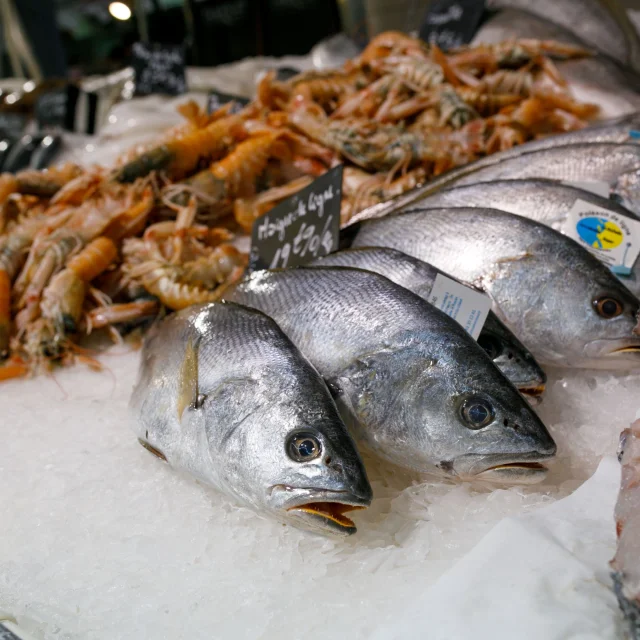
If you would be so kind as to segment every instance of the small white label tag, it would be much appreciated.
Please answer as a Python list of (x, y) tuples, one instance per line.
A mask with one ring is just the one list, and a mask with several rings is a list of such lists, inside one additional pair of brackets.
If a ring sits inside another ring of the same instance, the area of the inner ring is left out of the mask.
[(610, 195), (610, 187), (607, 182), (597, 181), (589, 182), (569, 181), (565, 181), (562, 183), (582, 190), (590, 192), (601, 197), (609, 199)]
[(567, 218), (562, 228), (562, 232), (583, 245), (604, 263), (614, 272), (622, 275), (629, 274), (640, 252), (640, 221), (614, 213), (606, 209), (578, 199), (568, 213)]
[(437, 274), (433, 287), (429, 295), (429, 302), (455, 320), (476, 340), (482, 329), (491, 306), (491, 301), (487, 296), (447, 277), (442, 274)]

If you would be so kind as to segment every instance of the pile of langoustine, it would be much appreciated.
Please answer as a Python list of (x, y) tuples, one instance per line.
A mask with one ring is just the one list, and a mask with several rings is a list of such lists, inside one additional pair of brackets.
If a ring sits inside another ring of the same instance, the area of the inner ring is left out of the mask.
[(581, 128), (597, 114), (597, 106), (575, 102), (551, 59), (590, 55), (586, 50), (556, 42), (521, 40), (444, 52), (398, 32), (377, 35), (358, 58), (331, 72), (305, 72), (282, 83), (269, 73), (259, 82), (256, 99), (237, 113), (229, 105), (206, 115), (192, 101), (180, 107), (186, 121), (146, 147), (130, 150), (112, 170), (68, 166), (42, 171), (0, 176), (0, 381), (56, 364), (67, 364), (80, 359), (98, 367), (90, 352), (78, 345), (82, 337), (96, 330), (107, 330), (117, 341), (131, 327), (162, 312), (220, 298), (225, 287), (243, 276), (248, 257), (232, 243), (237, 236), (249, 233), (255, 220), (333, 166), (344, 163), (342, 225), (363, 208), (395, 196), (448, 169), (540, 136)]

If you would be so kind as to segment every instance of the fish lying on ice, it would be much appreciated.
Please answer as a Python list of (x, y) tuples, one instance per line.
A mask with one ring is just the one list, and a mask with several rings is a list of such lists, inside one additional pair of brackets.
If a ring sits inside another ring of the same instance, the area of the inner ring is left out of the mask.
[(502, 162), (476, 170), (461, 177), (453, 182), (450, 186), (456, 186), (501, 180), (539, 178), (583, 183), (594, 182), (602, 182), (608, 185), (610, 194), (615, 195), (624, 205), (635, 213), (640, 213), (640, 145), (630, 144), (593, 143), (595, 144), (576, 144), (526, 153)]
[(632, 640), (640, 640), (640, 478), (640, 421), (636, 421), (622, 433), (619, 457), (622, 464), (622, 477), (621, 486), (615, 510), (616, 527), (618, 536), (618, 543), (615, 556), (611, 564), (615, 589), (621, 608), (628, 619)]
[[(598, 54), (594, 50), (594, 55), (580, 59), (560, 60), (554, 62), (563, 78), (565, 79), (574, 98), (582, 102), (594, 103), (600, 106), (603, 117), (614, 117), (640, 109), (640, 76), (634, 71), (617, 63), (605, 55)], [(550, 21), (548, 16), (533, 15), (525, 10), (507, 9), (499, 12), (483, 23), (471, 42), (471, 46), (482, 44), (492, 44), (518, 38), (540, 40), (552, 40), (575, 46), (585, 46), (585, 42), (570, 31)], [(533, 2), (528, 5), (535, 6)]]
[[(437, 275), (442, 272), (428, 264), (394, 249), (378, 247), (338, 251), (315, 261), (311, 265), (324, 266), (338, 266), (358, 268), (378, 273), (428, 301)], [(502, 373), (530, 400), (540, 398), (546, 382), (546, 375), (528, 350), (516, 337), (493, 313), (489, 312), (482, 330), (477, 339), (478, 344), (485, 350)]]
[[(640, 38), (622, 6), (611, 0), (540, 0), (533, 2), (526, 0), (488, 0), (486, 8), (490, 10), (509, 9), (518, 9), (530, 12), (560, 26), (574, 33), (584, 42), (607, 54), (621, 63), (640, 71)], [(528, 35), (530, 39), (536, 36)]]
[(640, 301), (614, 277), (607, 267), (576, 242), (544, 225), (504, 211), (469, 208), (415, 209), (390, 217), (364, 222), (352, 243), (354, 247), (383, 246), (394, 248), (425, 261), (468, 284), (482, 290), (491, 297), (494, 312), (527, 346), (540, 363), (578, 367), (624, 369), (640, 367), (640, 337), (634, 334)]
[(452, 319), (410, 291), (373, 272), (337, 267), (315, 267), (255, 272), (231, 288), (226, 295), (231, 300), (257, 308), (271, 316), (324, 377), (354, 434), (378, 455), (398, 465), (424, 472), (440, 472), (466, 479), (477, 477), (488, 480), (527, 483), (542, 480), (547, 470), (540, 464), (555, 454), (556, 447), (548, 431), (514, 386), (508, 381), (474, 340)]
[[(603, 198), (590, 192), (554, 181), (542, 179), (530, 179), (528, 180), (500, 180), (457, 187), (440, 191), (421, 200), (420, 206), (429, 208), (452, 207), (468, 207), (493, 208), (513, 213), (540, 222), (561, 232), (574, 203), (579, 200), (609, 211), (620, 216), (635, 218), (631, 212), (610, 199)], [(640, 293), (640, 259), (633, 266), (631, 274), (617, 276), (637, 297)]]
[[(525, 143), (504, 151), (487, 156), (468, 164), (457, 167), (434, 178), (423, 185), (393, 199), (365, 208), (350, 219), (350, 225), (366, 220), (383, 217), (411, 205), (420, 203), (422, 199), (443, 189), (470, 183), (502, 179), (520, 179), (528, 177), (552, 178), (547, 175), (524, 176), (516, 175), (506, 177), (487, 178), (482, 175), (476, 177), (476, 173), (501, 164), (501, 173), (509, 162), (527, 154), (551, 150), (561, 147), (572, 150), (573, 145), (582, 145), (585, 153), (589, 152), (587, 145), (596, 144), (633, 145), (640, 151), (640, 139), (632, 137), (632, 132), (640, 129), (640, 112), (634, 114), (595, 124), (582, 130), (547, 137)], [(604, 148), (604, 153), (608, 152), (610, 148)], [(594, 153), (599, 150), (593, 148)], [(592, 176), (586, 180), (593, 180)]]
[(145, 341), (139, 377), (130, 402), (136, 418), (136, 432), (142, 444), (177, 469), (184, 470), (249, 507), (297, 527), (329, 535), (349, 535), (357, 529), (344, 513), (370, 505), (372, 492), (358, 452), (321, 377), (272, 320), (258, 311), (232, 304), (212, 303), (193, 307), (171, 315), (152, 328)]

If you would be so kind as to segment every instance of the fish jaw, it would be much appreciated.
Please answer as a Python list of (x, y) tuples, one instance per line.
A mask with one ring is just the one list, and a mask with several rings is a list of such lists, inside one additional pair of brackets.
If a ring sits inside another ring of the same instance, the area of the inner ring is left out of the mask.
[(555, 444), (552, 451), (544, 452), (533, 452), (519, 456), (470, 454), (461, 457), (453, 462), (453, 470), (461, 479), (470, 480), (481, 480), (487, 482), (503, 484), (534, 484), (540, 482), (546, 477), (548, 470), (544, 463), (555, 455)]
[(269, 489), (270, 501), (281, 515), (281, 519), (285, 522), (289, 522), (297, 527), (321, 534), (331, 536), (344, 537), (354, 534), (357, 530), (355, 524), (343, 514), (356, 510), (363, 510), (371, 504), (372, 494), (370, 487), (366, 488), (362, 496), (349, 491), (339, 491), (311, 488), (297, 488), (286, 485), (275, 485)]
[(580, 363), (572, 366), (578, 366), (584, 368), (615, 370), (626, 370), (640, 368), (640, 339), (632, 337), (628, 339), (602, 340), (592, 341), (586, 345), (584, 351), (585, 359)]

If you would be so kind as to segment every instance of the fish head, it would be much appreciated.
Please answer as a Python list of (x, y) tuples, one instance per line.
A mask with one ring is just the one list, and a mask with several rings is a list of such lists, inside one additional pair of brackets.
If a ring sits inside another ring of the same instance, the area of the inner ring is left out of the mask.
[(439, 468), (462, 479), (479, 479), (496, 482), (528, 484), (538, 482), (544, 478), (547, 470), (543, 463), (556, 454), (556, 446), (546, 427), (516, 389), (483, 353), (461, 346), (459, 356), (455, 358), (444, 357), (434, 363), (431, 373), (421, 386), (421, 394), (415, 396), (415, 409), (434, 440), (434, 449), (440, 453)]
[[(292, 405), (274, 397), (265, 405), (258, 406), (243, 426), (241, 435), (228, 450), (237, 462), (236, 468), (243, 478), (229, 484), (250, 488), (259, 487), (259, 494), (252, 497), (253, 505), (270, 512), (281, 521), (303, 529), (326, 535), (345, 536), (356, 532), (356, 526), (345, 514), (352, 510), (363, 509), (371, 504), (372, 492), (365, 470), (355, 445), (339, 415), (328, 391), (325, 387), (323, 392), (317, 392), (317, 398), (306, 398), (306, 404)], [(232, 451), (238, 447), (237, 455)]]
[(370, 354), (348, 370), (343, 373), (342, 387), (351, 398), (350, 409), (360, 425), (357, 435), (377, 454), (399, 465), (412, 467), (418, 471), (442, 473), (468, 480), (477, 477), (497, 481), (529, 483), (541, 480), (546, 472), (543, 462), (555, 454), (556, 446), (545, 427), (526, 401), (480, 348), (470, 340), (460, 327), (460, 333), (452, 326), (450, 335), (442, 338), (439, 346), (432, 336), (424, 342), (393, 351)]
[(530, 348), (539, 361), (561, 366), (613, 369), (630, 369), (640, 366), (640, 336), (635, 333), (640, 302), (611, 272), (604, 264), (571, 239), (556, 233), (545, 242), (530, 248), (524, 257), (502, 262), (486, 282), (487, 291), (493, 300), (495, 312)]
[(547, 376), (528, 349), (501, 323), (490, 313), (477, 340), (478, 345), (482, 348), (507, 378), (512, 382), (531, 404), (539, 403), (545, 388)]

